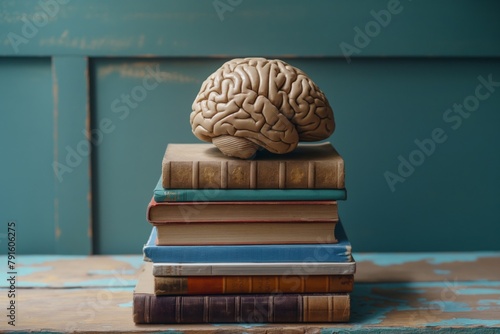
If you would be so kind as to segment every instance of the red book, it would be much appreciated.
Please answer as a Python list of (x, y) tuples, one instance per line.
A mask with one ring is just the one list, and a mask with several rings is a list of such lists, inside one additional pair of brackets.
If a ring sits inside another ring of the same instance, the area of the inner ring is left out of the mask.
[(352, 292), (354, 281), (353, 275), (257, 275), (253, 276), (154, 276), (155, 295), (202, 295), (225, 294), (280, 293), (347, 293)]

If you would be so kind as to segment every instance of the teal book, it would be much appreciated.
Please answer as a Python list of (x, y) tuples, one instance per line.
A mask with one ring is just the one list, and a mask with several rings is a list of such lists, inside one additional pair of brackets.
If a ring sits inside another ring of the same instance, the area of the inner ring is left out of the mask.
[(182, 263), (229, 263), (233, 262), (244, 263), (256, 263), (260, 262), (264, 263), (275, 262), (301, 262), (305, 263), (318, 262), (333, 262), (344, 263), (353, 261), (351, 250), (351, 245), (340, 221), (336, 224), (335, 233), (338, 243), (328, 243), (332, 240), (325, 240), (325, 243), (313, 244), (291, 244), (243, 245), (206, 245), (200, 246), (196, 245), (190, 246), (156, 246), (157, 232), (156, 227), (153, 228), (148, 241), (143, 250), (145, 260), (155, 263), (175, 262)]
[(217, 201), (297, 201), (337, 200), (346, 200), (347, 196), (346, 189), (209, 189), (169, 189), (163, 188), (161, 177), (154, 190), (154, 200), (157, 202), (194, 202)]

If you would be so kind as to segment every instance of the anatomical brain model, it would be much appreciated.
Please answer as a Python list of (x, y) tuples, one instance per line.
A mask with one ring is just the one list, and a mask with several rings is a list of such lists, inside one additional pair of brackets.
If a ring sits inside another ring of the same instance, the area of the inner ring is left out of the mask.
[(271, 152), (281, 154), (292, 151), (300, 141), (316, 141), (325, 139), (333, 133), (335, 124), (332, 110), (324, 94), (304, 72), (280, 60), (269, 60), (262, 58), (243, 58), (229, 61), (206, 79), (193, 103), (190, 117), (193, 133), (200, 139), (214, 144), (226, 155), (245, 159), (253, 156), (260, 147)]

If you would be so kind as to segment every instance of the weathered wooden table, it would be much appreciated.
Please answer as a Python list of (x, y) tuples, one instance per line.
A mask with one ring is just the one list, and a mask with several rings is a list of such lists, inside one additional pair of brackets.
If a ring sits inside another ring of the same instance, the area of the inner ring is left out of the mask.
[[(1, 305), (0, 330), (16, 332), (53, 332), (57, 333), (80, 332), (132, 333), (147, 332), (186, 333), (327, 333), (367, 332), (372, 333), (417, 333), (430, 332), (434, 333), (469, 332), (473, 329), (478, 333), (500, 333), (500, 252), (468, 253), (357, 254), (358, 269), (355, 288), (352, 297), (352, 315), (350, 324), (268, 324), (150, 325), (135, 326), (132, 320), (132, 293), (138, 270), (143, 262), (140, 256), (93, 256), (89, 257), (59, 256), (17, 256), (13, 270), (9, 269), (5, 255), (0, 257), (4, 277), (1, 281)], [(15, 289), (9, 285), (15, 281)]]

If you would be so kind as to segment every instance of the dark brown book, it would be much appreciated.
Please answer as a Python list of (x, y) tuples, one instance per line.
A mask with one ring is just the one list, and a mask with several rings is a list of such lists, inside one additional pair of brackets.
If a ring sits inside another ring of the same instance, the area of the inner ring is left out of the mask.
[(162, 187), (169, 189), (179, 188), (190, 189), (318, 189), (320, 188), (345, 189), (344, 162), (342, 158), (330, 143), (321, 143), (319, 144), (299, 144), (295, 150), (286, 154), (274, 154), (264, 150), (259, 152), (253, 160), (244, 160), (232, 158), (224, 155), (212, 144), (168, 144), (162, 163)]
[(133, 295), (133, 319), (136, 324), (200, 323), (287, 323), (310, 322), (348, 322), (350, 314), (350, 299), (349, 294), (259, 294), (237, 295), (204, 295), (182, 296), (155, 296), (154, 291), (154, 284), (151, 266), (146, 266), (147, 270), (142, 271)]
[(354, 283), (353, 275), (261, 275), (257, 276), (186, 276), (182, 277), (170, 276), (154, 276), (154, 287), (156, 295), (191, 295), (202, 294), (207, 295), (218, 294), (285, 293), (348, 293), (352, 291)]

